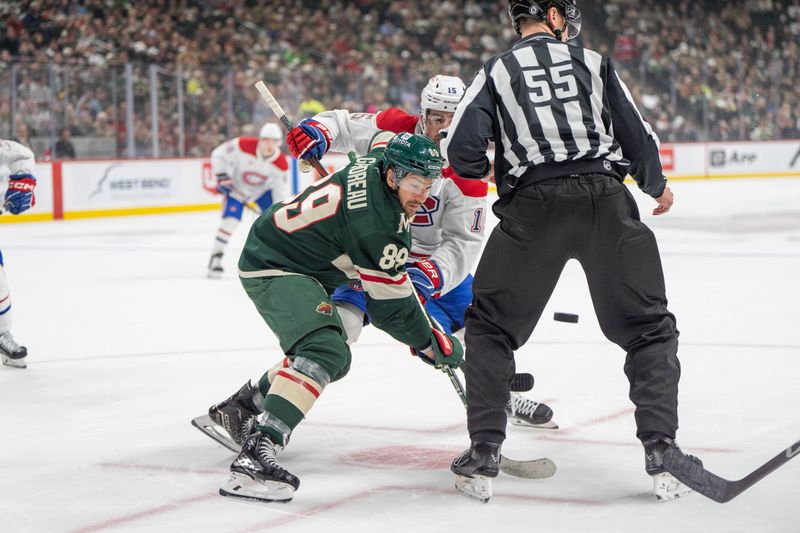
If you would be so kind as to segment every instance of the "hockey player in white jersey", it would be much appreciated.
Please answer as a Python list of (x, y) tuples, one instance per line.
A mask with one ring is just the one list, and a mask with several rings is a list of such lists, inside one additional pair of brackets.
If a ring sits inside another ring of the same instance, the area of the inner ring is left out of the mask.
[[(463, 330), (465, 312), (472, 299), (472, 276), (470, 272), (479, 257), (485, 237), (484, 232), (487, 203), (488, 184), (481, 181), (462, 179), (447, 166), (443, 171), (444, 180), (417, 212), (412, 224), (412, 248), (407, 265), (407, 271), (429, 314), (439, 322), (448, 334)], [(431, 78), (421, 93), (421, 114), (413, 115), (394, 107), (378, 113), (349, 113), (345, 110), (326, 111), (300, 122), (286, 137), (290, 153), (299, 159), (320, 158), (328, 151), (365, 153), (372, 135), (381, 130), (422, 134), (439, 143), (444, 129), (449, 126), (464, 91), (464, 83), (459, 77), (438, 75)], [(338, 289), (333, 296), (346, 327), (350, 344), (356, 341), (365, 322), (366, 299), (358, 283), (351, 282), (349, 286)], [(551, 420), (553, 412), (547, 405), (530, 400), (513, 392), (506, 413), (513, 424), (530, 427), (558, 428)]]
[(223, 196), (222, 211), (222, 219), (214, 241), (208, 266), (208, 277), (216, 279), (223, 274), (222, 258), (228, 242), (241, 220), (244, 206), (254, 203), (261, 212), (271, 205), (288, 197), (292, 193), (287, 159), (280, 149), (283, 134), (280, 127), (274, 123), (267, 123), (261, 129), (258, 137), (237, 137), (222, 144), (211, 152), (211, 162), (212, 172), (216, 179), (216, 189)]
[[(34, 189), (37, 181), (33, 175), (34, 169), (34, 154), (30, 149), (14, 141), (0, 140), (0, 166), (4, 182), (7, 175), (7, 185), (3, 200), (2, 213), (19, 214), (31, 208), (35, 203)], [(11, 321), (11, 299), (5, 272), (2, 251), (0, 251), (0, 355), (3, 365), (19, 368), (26, 368), (27, 349), (16, 342), (10, 333)]]

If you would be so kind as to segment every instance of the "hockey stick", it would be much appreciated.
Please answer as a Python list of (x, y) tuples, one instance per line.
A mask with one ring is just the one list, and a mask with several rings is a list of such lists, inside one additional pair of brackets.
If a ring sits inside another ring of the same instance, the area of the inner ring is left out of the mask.
[[(262, 98), (282, 124), (287, 132), (292, 130), (296, 125), (289, 120), (286, 114), (280, 105), (271, 93), (263, 81), (258, 81), (254, 86), (260, 94)], [(319, 173), (320, 177), (325, 177), (327, 172), (317, 158), (310, 158), (306, 160)]]
[[(551, 459), (547, 458), (520, 461), (510, 459), (501, 454), (499, 462), (499, 467), (501, 471), (510, 476), (528, 479), (542, 479), (552, 477), (556, 471), (556, 465)], [(462, 383), (452, 367), (445, 365), (441, 368), (447, 376), (465, 408), (468, 408), (466, 393)], [(430, 327), (444, 333), (443, 329), (439, 323), (427, 313), (416, 291), (413, 292), (415, 300), (426, 318)]]
[(238, 201), (242, 203), (243, 205), (257, 216), (261, 215), (262, 211), (255, 202), (247, 200), (247, 199), (239, 194), (239, 193), (232, 190), (229, 194), (229, 196)]
[(770, 460), (746, 476), (738, 480), (726, 480), (704, 469), (701, 463), (696, 462), (671, 448), (667, 449), (664, 453), (664, 467), (681, 482), (703, 495), (719, 503), (725, 503), (731, 500), (796, 456), (800, 454), (800, 442), (799, 440), (782, 451)]
[[(544, 458), (522, 461), (510, 459), (501, 454), (499, 464), (500, 470), (506, 474), (512, 476), (527, 479), (540, 479), (552, 477), (556, 471), (556, 465), (550, 458)], [(446, 366), (444, 369), (465, 408), (467, 408), (466, 394), (463, 385), (453, 369)]]

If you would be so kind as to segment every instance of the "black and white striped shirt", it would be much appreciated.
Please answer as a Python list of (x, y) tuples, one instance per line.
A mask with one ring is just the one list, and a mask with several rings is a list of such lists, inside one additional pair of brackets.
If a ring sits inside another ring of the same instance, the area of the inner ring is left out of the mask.
[(622, 179), (629, 172), (645, 192), (654, 197), (660, 196), (666, 184), (660, 163), (658, 138), (638, 111), (627, 88), (617, 75), (609, 59), (591, 50), (565, 44), (544, 32), (523, 38), (510, 50), (488, 61), (471, 82), (456, 112), (442, 149), (456, 173), (467, 178), (482, 178), (489, 172), (489, 162), (486, 155), (489, 140), (495, 142), (495, 178), (501, 195), (526, 184), (555, 177), (602, 172)]

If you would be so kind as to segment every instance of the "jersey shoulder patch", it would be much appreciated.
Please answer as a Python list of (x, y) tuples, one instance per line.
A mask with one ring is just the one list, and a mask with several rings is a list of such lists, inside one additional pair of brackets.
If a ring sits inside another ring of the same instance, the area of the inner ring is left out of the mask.
[(418, 122), (420, 118), (418, 115), (411, 115), (402, 109), (396, 108), (390, 108), (379, 113), (376, 118), (376, 125), (379, 129), (391, 131), (395, 133), (399, 133), (403, 132), (414, 133)]
[(446, 167), (442, 173), (443, 177), (451, 179), (457, 186), (465, 196), (471, 197), (482, 198), (488, 196), (488, 183), (481, 180), (471, 179), (466, 179), (459, 176), (453, 171), (451, 167)]
[(273, 165), (282, 171), (286, 171), (288, 168), (288, 161), (284, 153), (280, 153), (273, 163)]
[(253, 137), (238, 137), (238, 143), (239, 149), (243, 152), (255, 156), (258, 139)]

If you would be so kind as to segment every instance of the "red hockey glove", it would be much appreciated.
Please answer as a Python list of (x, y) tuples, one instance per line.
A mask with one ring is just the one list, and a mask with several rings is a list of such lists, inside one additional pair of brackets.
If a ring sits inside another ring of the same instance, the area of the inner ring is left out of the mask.
[(320, 159), (328, 150), (332, 141), (332, 137), (327, 127), (315, 120), (311, 119), (304, 119), (294, 128), (287, 133), (286, 140), (287, 146), (290, 152), (296, 159), (301, 160), (312, 158)]

